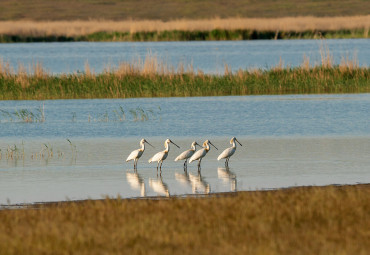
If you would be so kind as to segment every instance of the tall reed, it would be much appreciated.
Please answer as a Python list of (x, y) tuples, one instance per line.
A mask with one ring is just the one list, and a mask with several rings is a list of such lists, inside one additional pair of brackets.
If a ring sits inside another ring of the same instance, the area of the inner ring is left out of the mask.
[(8, 63), (0, 62), (0, 100), (17, 99), (97, 98), (161, 97), (176, 96), (209, 96), (263, 94), (308, 93), (347, 93), (370, 92), (370, 84), (369, 80), (370, 72), (369, 67), (359, 67), (356, 55), (352, 59), (347, 56), (339, 64), (335, 64), (328, 48), (323, 44), (321, 51), (321, 64), (311, 64), (309, 59), (305, 56), (301, 66), (292, 68), (284, 66), (283, 60), (280, 60), (279, 64), (269, 70), (253, 69), (234, 72), (225, 64), (224, 75), (205, 74), (200, 70), (195, 71), (191, 64), (180, 63), (176, 66), (171, 65), (149, 53), (144, 60), (139, 59), (131, 62), (122, 63), (116, 68), (108, 67), (104, 72), (95, 74), (86, 63), (84, 72), (71, 74), (52, 75), (42, 69), (40, 64), (34, 69), (28, 72), (23, 68), (18, 68), (17, 72), (10, 68)]

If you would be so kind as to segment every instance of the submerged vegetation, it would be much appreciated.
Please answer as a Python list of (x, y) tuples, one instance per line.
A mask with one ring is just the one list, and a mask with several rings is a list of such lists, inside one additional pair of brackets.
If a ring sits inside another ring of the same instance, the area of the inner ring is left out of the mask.
[(368, 243), (370, 224), (369, 218), (370, 204), (370, 185), (365, 185), (347, 186), (306, 187), (269, 191), (239, 192), (226, 195), (207, 196), (202, 198), (138, 199), (134, 200), (108, 199), (98, 201), (68, 202), (41, 205), (19, 210), (0, 210), (0, 249), (4, 255), (19, 254), (98, 254), (106, 253), (123, 254), (259, 254), (368, 254), (370, 250)]
[[(200, 70), (194, 71), (192, 65), (186, 66), (181, 63), (176, 67), (168, 65), (156, 57), (149, 54), (145, 59), (130, 63), (122, 63), (116, 68), (108, 68), (102, 73), (96, 74), (90, 70), (87, 63), (84, 72), (80, 73), (53, 75), (47, 73), (39, 63), (32, 66), (28, 72), (23, 66), (19, 66), (16, 73), (8, 63), (0, 62), (0, 100), (37, 99), (111, 98), (154, 97), (189, 96), (215, 96), (238, 95), (277, 94), (304, 93), (349, 93), (370, 92), (370, 67), (360, 67), (356, 58), (343, 58), (339, 65), (335, 65), (329, 51), (325, 46), (321, 48), (321, 63), (313, 65), (306, 56), (300, 67), (285, 67), (282, 61), (276, 66), (268, 70), (255, 69), (232, 72), (226, 64), (223, 75), (212, 74), (205, 74)], [(143, 111), (138, 119), (145, 120), (149, 113)], [(140, 114), (140, 110), (136, 110), (136, 115)], [(118, 109), (116, 117), (121, 114)]]
[[(13, 162), (22, 161), (24, 162), (30, 160), (34, 161), (37, 160), (45, 161), (53, 159), (64, 159), (65, 153), (62, 148), (55, 149), (53, 145), (49, 143), (42, 143), (38, 149), (34, 145), (32, 150), (26, 148), (26, 145), (23, 140), (20, 145), (15, 144), (9, 145), (5, 148), (0, 146), (0, 163), (3, 158), (8, 162)], [(70, 139), (66, 139), (70, 145), (71, 153), (68, 157), (73, 159), (77, 157), (77, 149), (75, 144), (70, 141)]]
[[(112, 111), (111, 114), (107, 111), (94, 117), (93, 117), (90, 113), (88, 117), (88, 122), (116, 122), (133, 121), (135, 122), (140, 121), (142, 122), (147, 121), (151, 119), (160, 119), (161, 107), (157, 107), (158, 111), (154, 111), (153, 109), (148, 109), (146, 110), (140, 107), (130, 109), (127, 113), (122, 106), (119, 106), (119, 108)], [(131, 116), (131, 119), (128, 114), (128, 112)]]
[(28, 123), (35, 122), (44, 122), (45, 120), (44, 105), (42, 105), (35, 111), (23, 108), (21, 109), (17, 109), (13, 111), (9, 111), (1, 109), (0, 110), (1, 115), (0, 116), (0, 122), (24, 122)]

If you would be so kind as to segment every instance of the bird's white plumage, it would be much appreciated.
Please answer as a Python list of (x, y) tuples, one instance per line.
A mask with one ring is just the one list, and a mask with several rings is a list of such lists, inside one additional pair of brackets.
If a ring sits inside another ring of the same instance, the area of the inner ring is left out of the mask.
[(189, 160), (189, 164), (190, 163), (196, 160), (200, 160), (199, 161), (198, 167), (200, 167), (200, 162), (205, 155), (207, 154), (210, 149), (209, 143), (217, 149), (209, 140), (206, 140), (203, 144), (203, 148), (199, 150), (192, 155)]
[(226, 149), (218, 156), (217, 160), (226, 159), (225, 164), (227, 167), (229, 159), (235, 152), (236, 150), (236, 142), (240, 144), (242, 147), (242, 144), (234, 137), (230, 139), (230, 144), (232, 144), (232, 146)]
[(191, 149), (185, 151), (181, 153), (181, 154), (176, 157), (174, 161), (182, 160), (186, 160), (190, 158), (194, 153), (196, 149), (196, 145), (200, 145), (198, 143), (194, 141), (191, 145)]
[(140, 158), (142, 155), (144, 151), (145, 150), (138, 149), (133, 151), (132, 151), (128, 157), (127, 156), (126, 162), (133, 160), (137, 159), (135, 158)]
[(201, 149), (194, 153), (191, 157), (189, 161), (189, 163), (194, 162), (192, 161), (198, 160), (202, 158), (206, 155), (208, 151), (207, 152), (206, 148), (202, 148), (204, 149)]
[(235, 153), (236, 149), (236, 147), (231, 147), (226, 149), (218, 156), (217, 160), (218, 160), (230, 157)]
[(171, 143), (179, 148), (181, 148), (169, 139), (166, 139), (165, 144), (164, 142), (165, 150), (157, 153), (154, 156), (148, 160), (149, 163), (154, 162), (158, 162), (157, 168), (157, 170), (159, 166), (161, 167), (164, 160), (167, 158), (169, 150), (170, 150), (169, 143)]
[(133, 151), (130, 153), (126, 160), (126, 162), (133, 160), (134, 160), (134, 169), (138, 168), (137, 167), (137, 163), (138, 159), (142, 156), (145, 149), (145, 143), (147, 143), (151, 146), (154, 147), (151, 144), (144, 139), (141, 139), (140, 144), (141, 148)]
[(194, 153), (195, 151), (190, 149), (188, 150), (183, 152), (179, 155), (176, 157), (174, 161), (182, 160), (190, 158)]
[(168, 155), (168, 151), (163, 151), (156, 153), (153, 157), (149, 159), (149, 163), (154, 162), (162, 161), (166, 159)]

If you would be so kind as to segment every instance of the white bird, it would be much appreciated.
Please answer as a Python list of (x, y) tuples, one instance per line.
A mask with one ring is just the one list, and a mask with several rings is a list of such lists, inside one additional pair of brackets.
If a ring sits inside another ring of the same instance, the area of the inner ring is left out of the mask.
[(231, 156), (235, 153), (236, 149), (236, 143), (234, 142), (238, 142), (242, 147), (242, 144), (234, 137), (230, 139), (230, 143), (233, 146), (226, 149), (218, 156), (217, 160), (223, 159), (226, 158), (225, 165), (226, 166), (228, 166), (228, 163)]
[(203, 144), (203, 148), (194, 153), (191, 157), (189, 161), (190, 164), (192, 161), (199, 160), (198, 166), (198, 170), (200, 167), (201, 161), (203, 157), (207, 154), (210, 149), (209, 143), (210, 144), (218, 150), (209, 140), (206, 140)]
[(128, 157), (127, 156), (126, 162), (133, 160), (134, 160), (134, 169), (138, 168), (137, 167), (137, 162), (138, 160), (142, 155), (145, 149), (145, 143), (147, 143), (148, 144), (154, 148), (149, 142), (144, 139), (141, 139), (140, 144), (141, 148), (136, 150), (132, 151)]
[(176, 157), (174, 161), (183, 160), (185, 160), (184, 164), (184, 168), (188, 167), (187, 166), (187, 159), (189, 159), (194, 153), (196, 149), (196, 145), (200, 146), (195, 140), (191, 145), (191, 149), (187, 150), (183, 152), (179, 155)]
[(138, 168), (137, 167), (137, 162), (142, 155), (143, 155), (145, 148), (145, 142), (154, 148), (147, 140), (143, 139), (141, 139), (140, 142), (140, 147), (142, 148), (132, 151), (128, 156), (126, 160), (126, 162), (131, 161), (129, 160), (134, 160), (134, 169)]
[(170, 142), (179, 148), (181, 148), (169, 139), (166, 139), (165, 144), (164, 142), (165, 150), (157, 153), (151, 158), (150, 158), (148, 162), (150, 163), (156, 161), (158, 162), (157, 169), (157, 171), (159, 167), (161, 169), (162, 164), (165, 159), (167, 158), (169, 150), (170, 150), (169, 145)]

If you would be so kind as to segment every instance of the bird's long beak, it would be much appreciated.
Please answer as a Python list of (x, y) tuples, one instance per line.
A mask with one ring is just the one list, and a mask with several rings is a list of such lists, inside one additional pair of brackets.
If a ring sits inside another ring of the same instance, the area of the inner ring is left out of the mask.
[(210, 144), (217, 150), (219, 149), (209, 141)]
[(241, 147), (243, 145), (236, 139), (235, 139), (238, 143)]
[(152, 147), (155, 148), (154, 146), (149, 143), (150, 142), (144, 141)]
[(170, 142), (179, 148), (181, 148), (179, 146), (170, 140)]

